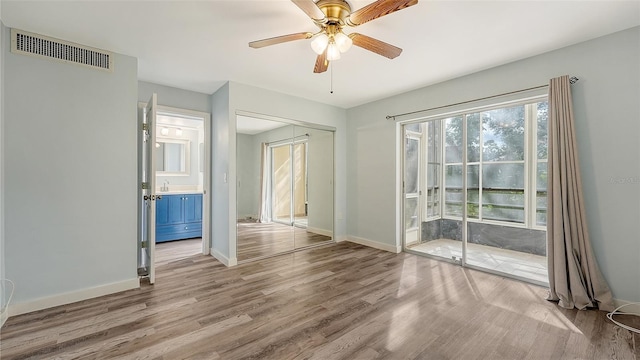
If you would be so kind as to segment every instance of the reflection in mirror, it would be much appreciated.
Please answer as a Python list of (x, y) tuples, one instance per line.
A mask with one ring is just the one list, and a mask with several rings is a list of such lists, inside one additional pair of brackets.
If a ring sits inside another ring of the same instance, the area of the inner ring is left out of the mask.
[(190, 146), (189, 141), (185, 140), (163, 139), (158, 139), (156, 143), (156, 171), (165, 174), (185, 174), (189, 172), (189, 150)]
[(333, 132), (305, 127), (294, 126), (287, 123), (237, 116), (237, 225), (237, 255), (239, 261), (260, 258), (332, 240), (333, 228)]
[(333, 132), (315, 129), (307, 127), (295, 126), (294, 133), (293, 157), (294, 161), (293, 169), (294, 179), (293, 186), (294, 206), (295, 244), (295, 248), (299, 248), (330, 240), (332, 239), (333, 219), (333, 147)]

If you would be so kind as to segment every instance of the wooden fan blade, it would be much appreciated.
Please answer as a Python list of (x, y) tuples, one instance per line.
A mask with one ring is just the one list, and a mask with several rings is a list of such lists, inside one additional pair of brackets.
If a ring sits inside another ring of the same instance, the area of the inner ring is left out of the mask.
[(417, 4), (419, 0), (379, 0), (353, 12), (347, 17), (346, 22), (349, 26), (357, 26), (367, 22), (392, 13)]
[(352, 39), (354, 45), (360, 47), (378, 54), (391, 59), (395, 58), (401, 54), (402, 49), (384, 42), (368, 36), (357, 33), (353, 33), (348, 36)]
[(320, 73), (324, 72), (328, 69), (329, 61), (328, 59), (327, 61), (327, 49), (325, 49), (325, 50), (322, 54), (317, 56), (316, 62), (314, 68), (314, 73)]
[(309, 32), (302, 32), (300, 33), (291, 34), (270, 38), (264, 39), (256, 41), (250, 42), (249, 45), (252, 48), (260, 48), (281, 43), (297, 40), (309, 39), (314, 35)]
[(303, 11), (313, 20), (318, 23), (325, 23), (327, 20), (325, 15), (322, 11), (316, 4), (313, 0), (292, 0), (293, 4), (294, 3)]

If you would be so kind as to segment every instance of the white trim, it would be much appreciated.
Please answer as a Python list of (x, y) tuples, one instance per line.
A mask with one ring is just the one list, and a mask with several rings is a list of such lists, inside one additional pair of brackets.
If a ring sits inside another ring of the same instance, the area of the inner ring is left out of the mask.
[(324, 125), (286, 118), (264, 114), (249, 111), (239, 110), (235, 110), (236, 120), (238, 116), (242, 116), (265, 120), (279, 122), (299, 126), (308, 127), (314, 129), (321, 130), (325, 130), (335, 132), (336, 128), (332, 126)]
[(78, 290), (70, 292), (37, 299), (21, 303), (16, 303), (9, 306), (9, 316), (14, 316), (32, 312), (57, 306), (69, 304), (98, 297), (128, 290), (139, 288), (140, 284), (139, 277), (118, 282)]
[(339, 243), (343, 242), (348, 241), (348, 237), (343, 235), (341, 236), (339, 236), (335, 237), (334, 241), (337, 243)]
[(352, 236), (348, 236), (345, 241), (347, 241), (377, 249), (386, 251), (394, 253), (399, 253), (403, 250), (401, 246), (382, 243), (377, 241), (372, 240), (359, 237)]
[(307, 226), (306, 231), (309, 232), (325, 236), (333, 237), (332, 231), (331, 230), (316, 228), (308, 227)]
[(640, 316), (640, 303), (636, 302), (628, 301), (614, 298), (613, 301), (614, 301), (614, 305), (616, 308), (624, 305), (628, 305), (623, 308), (620, 312), (622, 313), (626, 313), (633, 314)]
[[(204, 122), (204, 142), (205, 146), (204, 153), (204, 161), (203, 192), (203, 222), (202, 237), (203, 241), (202, 246), (202, 254), (206, 255), (210, 253), (210, 225), (211, 201), (210, 192), (212, 191), (211, 186), (210, 170), (211, 166), (210, 156), (211, 150), (211, 113), (188, 109), (161, 105), (157, 105), (157, 113), (166, 116), (172, 116), (185, 118)], [(147, 107), (147, 103), (139, 101), (138, 106), (139, 109)]]
[(210, 248), (211, 256), (212, 256), (225, 265), (225, 266), (230, 267), (238, 265), (238, 263), (237, 258), (229, 258), (225, 256), (214, 248)]

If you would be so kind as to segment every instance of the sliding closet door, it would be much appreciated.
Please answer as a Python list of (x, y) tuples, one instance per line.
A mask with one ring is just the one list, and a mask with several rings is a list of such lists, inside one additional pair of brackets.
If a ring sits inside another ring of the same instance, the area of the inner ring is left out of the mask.
[(294, 132), (294, 142), (292, 146), (293, 158), (293, 204), (295, 248), (302, 248), (333, 240), (333, 179), (334, 173), (333, 132), (300, 126), (296, 126)]

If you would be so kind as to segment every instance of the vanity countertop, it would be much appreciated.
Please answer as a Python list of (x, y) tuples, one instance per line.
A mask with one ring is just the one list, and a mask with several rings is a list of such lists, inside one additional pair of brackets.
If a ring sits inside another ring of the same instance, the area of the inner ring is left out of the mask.
[(171, 195), (190, 194), (203, 194), (203, 190), (176, 190), (164, 191), (156, 190), (155, 194), (158, 195)]

